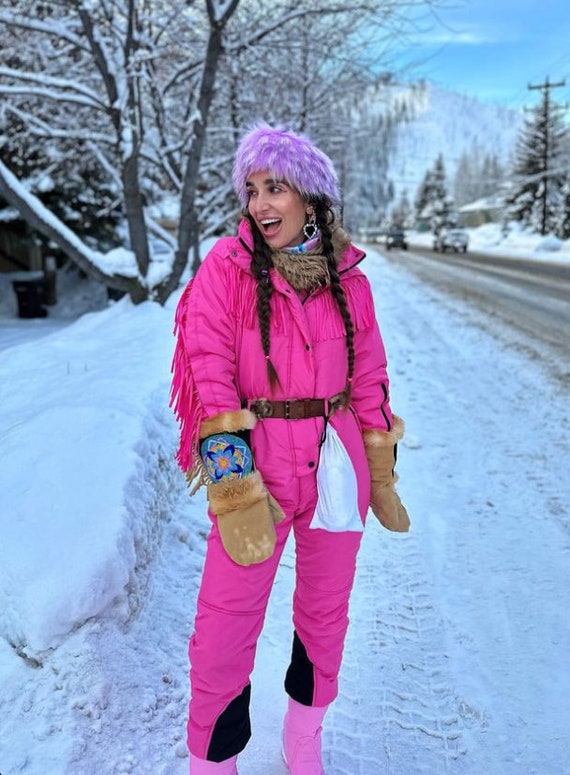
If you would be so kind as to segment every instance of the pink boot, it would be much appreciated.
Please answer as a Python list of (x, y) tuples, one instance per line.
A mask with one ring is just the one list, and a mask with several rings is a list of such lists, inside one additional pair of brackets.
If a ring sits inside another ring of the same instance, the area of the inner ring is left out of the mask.
[(325, 775), (323, 768), (321, 754), (321, 724), (328, 707), (315, 707), (302, 705), (289, 697), (288, 704), (288, 709), (285, 715), (283, 733), (283, 754), (285, 762), (291, 775)]
[(237, 766), (237, 755), (221, 762), (215, 762), (197, 758), (192, 754), (190, 754), (190, 775), (238, 775)]

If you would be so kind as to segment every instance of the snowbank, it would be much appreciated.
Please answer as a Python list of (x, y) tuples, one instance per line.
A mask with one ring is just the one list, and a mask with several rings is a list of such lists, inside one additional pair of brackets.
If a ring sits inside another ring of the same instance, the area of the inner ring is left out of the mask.
[(3, 502), (0, 553), (0, 634), (27, 656), (57, 646), (75, 628), (113, 604), (119, 617), (126, 619), (137, 605), (137, 570), (153, 552), (157, 499), (168, 497), (166, 483), (159, 487), (160, 457), (171, 457), (175, 428), (167, 408), (172, 337), (172, 311), (149, 302), (136, 308), (126, 299), (101, 312), (88, 314), (70, 326), (40, 340), (4, 351), (0, 368), (0, 426), (3, 430), (0, 491)]
[[(473, 228), (464, 229), (469, 236), (469, 250), (522, 259), (543, 260), (560, 263), (570, 264), (570, 240), (561, 240), (553, 235), (543, 236), (523, 229), (519, 224), (512, 222), (509, 226), (508, 234), (503, 233), (501, 224), (492, 223)], [(409, 244), (414, 247), (433, 247), (433, 235), (429, 232), (421, 232), (409, 231)]]

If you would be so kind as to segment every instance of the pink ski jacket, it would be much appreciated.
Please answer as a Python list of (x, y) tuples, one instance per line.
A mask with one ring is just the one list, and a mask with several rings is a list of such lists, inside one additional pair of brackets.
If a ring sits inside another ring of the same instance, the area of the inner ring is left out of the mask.
[[(330, 398), (345, 389), (347, 378), (347, 355), (344, 322), (329, 287), (319, 288), (303, 300), (274, 268), (270, 271), (274, 289), (271, 301), (271, 357), (281, 384), (270, 392), (256, 309), (256, 281), (250, 270), (253, 242), (247, 221), (241, 221), (237, 236), (221, 238), (213, 247), (180, 298), (175, 317), (176, 346), (173, 362), (172, 403), (182, 428), (177, 459), (184, 472), (194, 464), (201, 421), (222, 412), (239, 410), (247, 400), (266, 398), (274, 400), (317, 398)], [(357, 266), (366, 255), (351, 244), (339, 260), (339, 272), (355, 330), (355, 365), (350, 408), (337, 411), (330, 421), (338, 433), (354, 465), (359, 485), (359, 510), (364, 518), (369, 502), (369, 474), (361, 431), (369, 429), (390, 430), (392, 425), (385, 351), (376, 319), (369, 281)], [(284, 487), (295, 477), (316, 472), (325, 419), (319, 417), (296, 420), (269, 418), (258, 421), (250, 436), (256, 466), (270, 491)]]

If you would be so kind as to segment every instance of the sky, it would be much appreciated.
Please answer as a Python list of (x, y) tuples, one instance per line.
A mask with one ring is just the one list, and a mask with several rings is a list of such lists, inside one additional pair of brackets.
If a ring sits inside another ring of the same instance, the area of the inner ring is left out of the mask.
[[(570, 751), (568, 724), (570, 621), (567, 616), (569, 529), (567, 468), (569, 395), (551, 375), (547, 351), (462, 299), (421, 283), (409, 269), (369, 247), (362, 268), (369, 278), (388, 355), (393, 409), (405, 419), (407, 431), (398, 451), (399, 493), (413, 521), (410, 534), (389, 534), (369, 515), (359, 558), (338, 698), (325, 718), (323, 738), (326, 775), (549, 775), (567, 773)], [(176, 294), (162, 307), (149, 301), (136, 307), (127, 299), (93, 308), (94, 284), (62, 269), (58, 277), (59, 301), (46, 318), (20, 321), (8, 283), (0, 292), (0, 770), (7, 775), (188, 775), (185, 729), (188, 697), (187, 654), (208, 526), (204, 491), (191, 499), (174, 459), (178, 430), (168, 403)], [(280, 728), (286, 702), (282, 684), (290, 653), (294, 547), (289, 542), (281, 561), (252, 675), (252, 740), (238, 761), (242, 775), (286, 775), (280, 752)]]
[(398, 54), (397, 61), (401, 63), (416, 63), (410, 77), (420, 76), (452, 89), (471, 94), (486, 101), (495, 102), (516, 108), (537, 105), (542, 92), (528, 90), (528, 84), (542, 84), (548, 77), (551, 83), (566, 81), (566, 85), (551, 92), (554, 100), (561, 103), (570, 102), (570, 49), (568, 42), (570, 27), (570, 7), (567, 0), (444, 0), (436, 13), (418, 12), (414, 27)]

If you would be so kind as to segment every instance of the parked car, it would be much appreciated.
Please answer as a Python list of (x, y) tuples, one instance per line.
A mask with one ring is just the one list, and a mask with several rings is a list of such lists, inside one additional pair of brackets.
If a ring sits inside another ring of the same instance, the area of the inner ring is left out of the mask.
[(392, 248), (398, 248), (406, 250), (408, 247), (407, 239), (403, 230), (392, 230), (387, 233), (386, 239), (386, 247), (388, 251)]
[(458, 229), (449, 229), (441, 232), (434, 237), (433, 247), (434, 251), (439, 251), (444, 252), (448, 250), (452, 250), (456, 252), (466, 252), (468, 247), (468, 235), (464, 230)]

